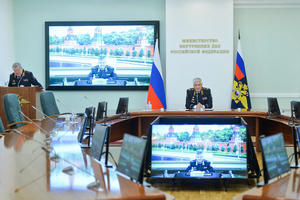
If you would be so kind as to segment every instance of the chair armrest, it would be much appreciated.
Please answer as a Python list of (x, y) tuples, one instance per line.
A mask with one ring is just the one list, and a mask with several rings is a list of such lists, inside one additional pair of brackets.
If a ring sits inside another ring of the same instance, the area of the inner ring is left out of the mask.
[(50, 115), (45, 118), (57, 118), (61, 115), (69, 115), (67, 114), (71, 115), (73, 113), (62, 113), (58, 115), (56, 114)]
[(59, 115), (63, 115), (72, 114), (74, 113), (62, 113)]
[(44, 118), (44, 119), (49, 118), (56, 118), (60, 115), (52, 114), (54, 115), (50, 115)]
[(26, 121), (17, 121), (19, 122), (12, 123), (7, 125), (9, 128), (15, 125), (24, 123), (25, 124), (29, 124), (32, 122)]

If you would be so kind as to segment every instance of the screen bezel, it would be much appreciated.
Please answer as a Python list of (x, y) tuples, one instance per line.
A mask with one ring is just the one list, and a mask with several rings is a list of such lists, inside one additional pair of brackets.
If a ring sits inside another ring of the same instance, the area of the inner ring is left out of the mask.
[(114, 26), (121, 25), (119, 26), (126, 25), (154, 25), (154, 40), (155, 42), (157, 38), (158, 40), (158, 47), (159, 45), (159, 21), (46, 21), (45, 24), (45, 66), (46, 72), (45, 70), (46, 89), (49, 90), (147, 90), (149, 86), (98, 86), (100, 85), (94, 86), (58, 86), (51, 86), (50, 84), (49, 53), (49, 27), (52, 26), (105, 26), (116, 25)]

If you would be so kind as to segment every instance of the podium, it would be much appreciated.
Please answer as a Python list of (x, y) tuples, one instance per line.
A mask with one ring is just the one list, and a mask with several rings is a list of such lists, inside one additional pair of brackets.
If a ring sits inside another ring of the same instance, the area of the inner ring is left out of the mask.
[[(5, 94), (12, 93), (16, 94), (20, 102), (21, 108), (22, 108), (22, 112), (31, 119), (35, 119), (43, 117), (41, 113), (37, 113), (35, 109), (31, 107), (34, 106), (40, 109), (41, 108), (40, 103), (40, 98), (39, 98), (41, 90), (39, 87), (0, 87), (0, 115), (3, 122), (5, 128), (8, 129), (7, 125), (8, 123), (5, 114), (3, 101), (3, 97)], [(26, 117), (24, 121), (27, 121)]]

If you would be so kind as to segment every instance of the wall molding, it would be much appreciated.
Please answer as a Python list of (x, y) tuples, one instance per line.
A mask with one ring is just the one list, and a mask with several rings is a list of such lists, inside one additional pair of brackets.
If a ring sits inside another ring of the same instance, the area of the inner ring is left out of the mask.
[(300, 1), (298, 0), (234, 0), (234, 8), (300, 8)]
[(250, 93), (250, 97), (253, 98), (265, 98), (270, 97), (285, 98), (300, 98), (300, 93)]

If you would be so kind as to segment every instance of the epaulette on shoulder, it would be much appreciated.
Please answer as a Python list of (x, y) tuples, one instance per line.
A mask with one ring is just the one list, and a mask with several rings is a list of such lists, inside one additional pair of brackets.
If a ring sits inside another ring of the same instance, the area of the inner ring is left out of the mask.
[(188, 91), (194, 91), (194, 88), (189, 88)]
[(209, 90), (209, 88), (204, 88), (203, 86), (203, 90)]

